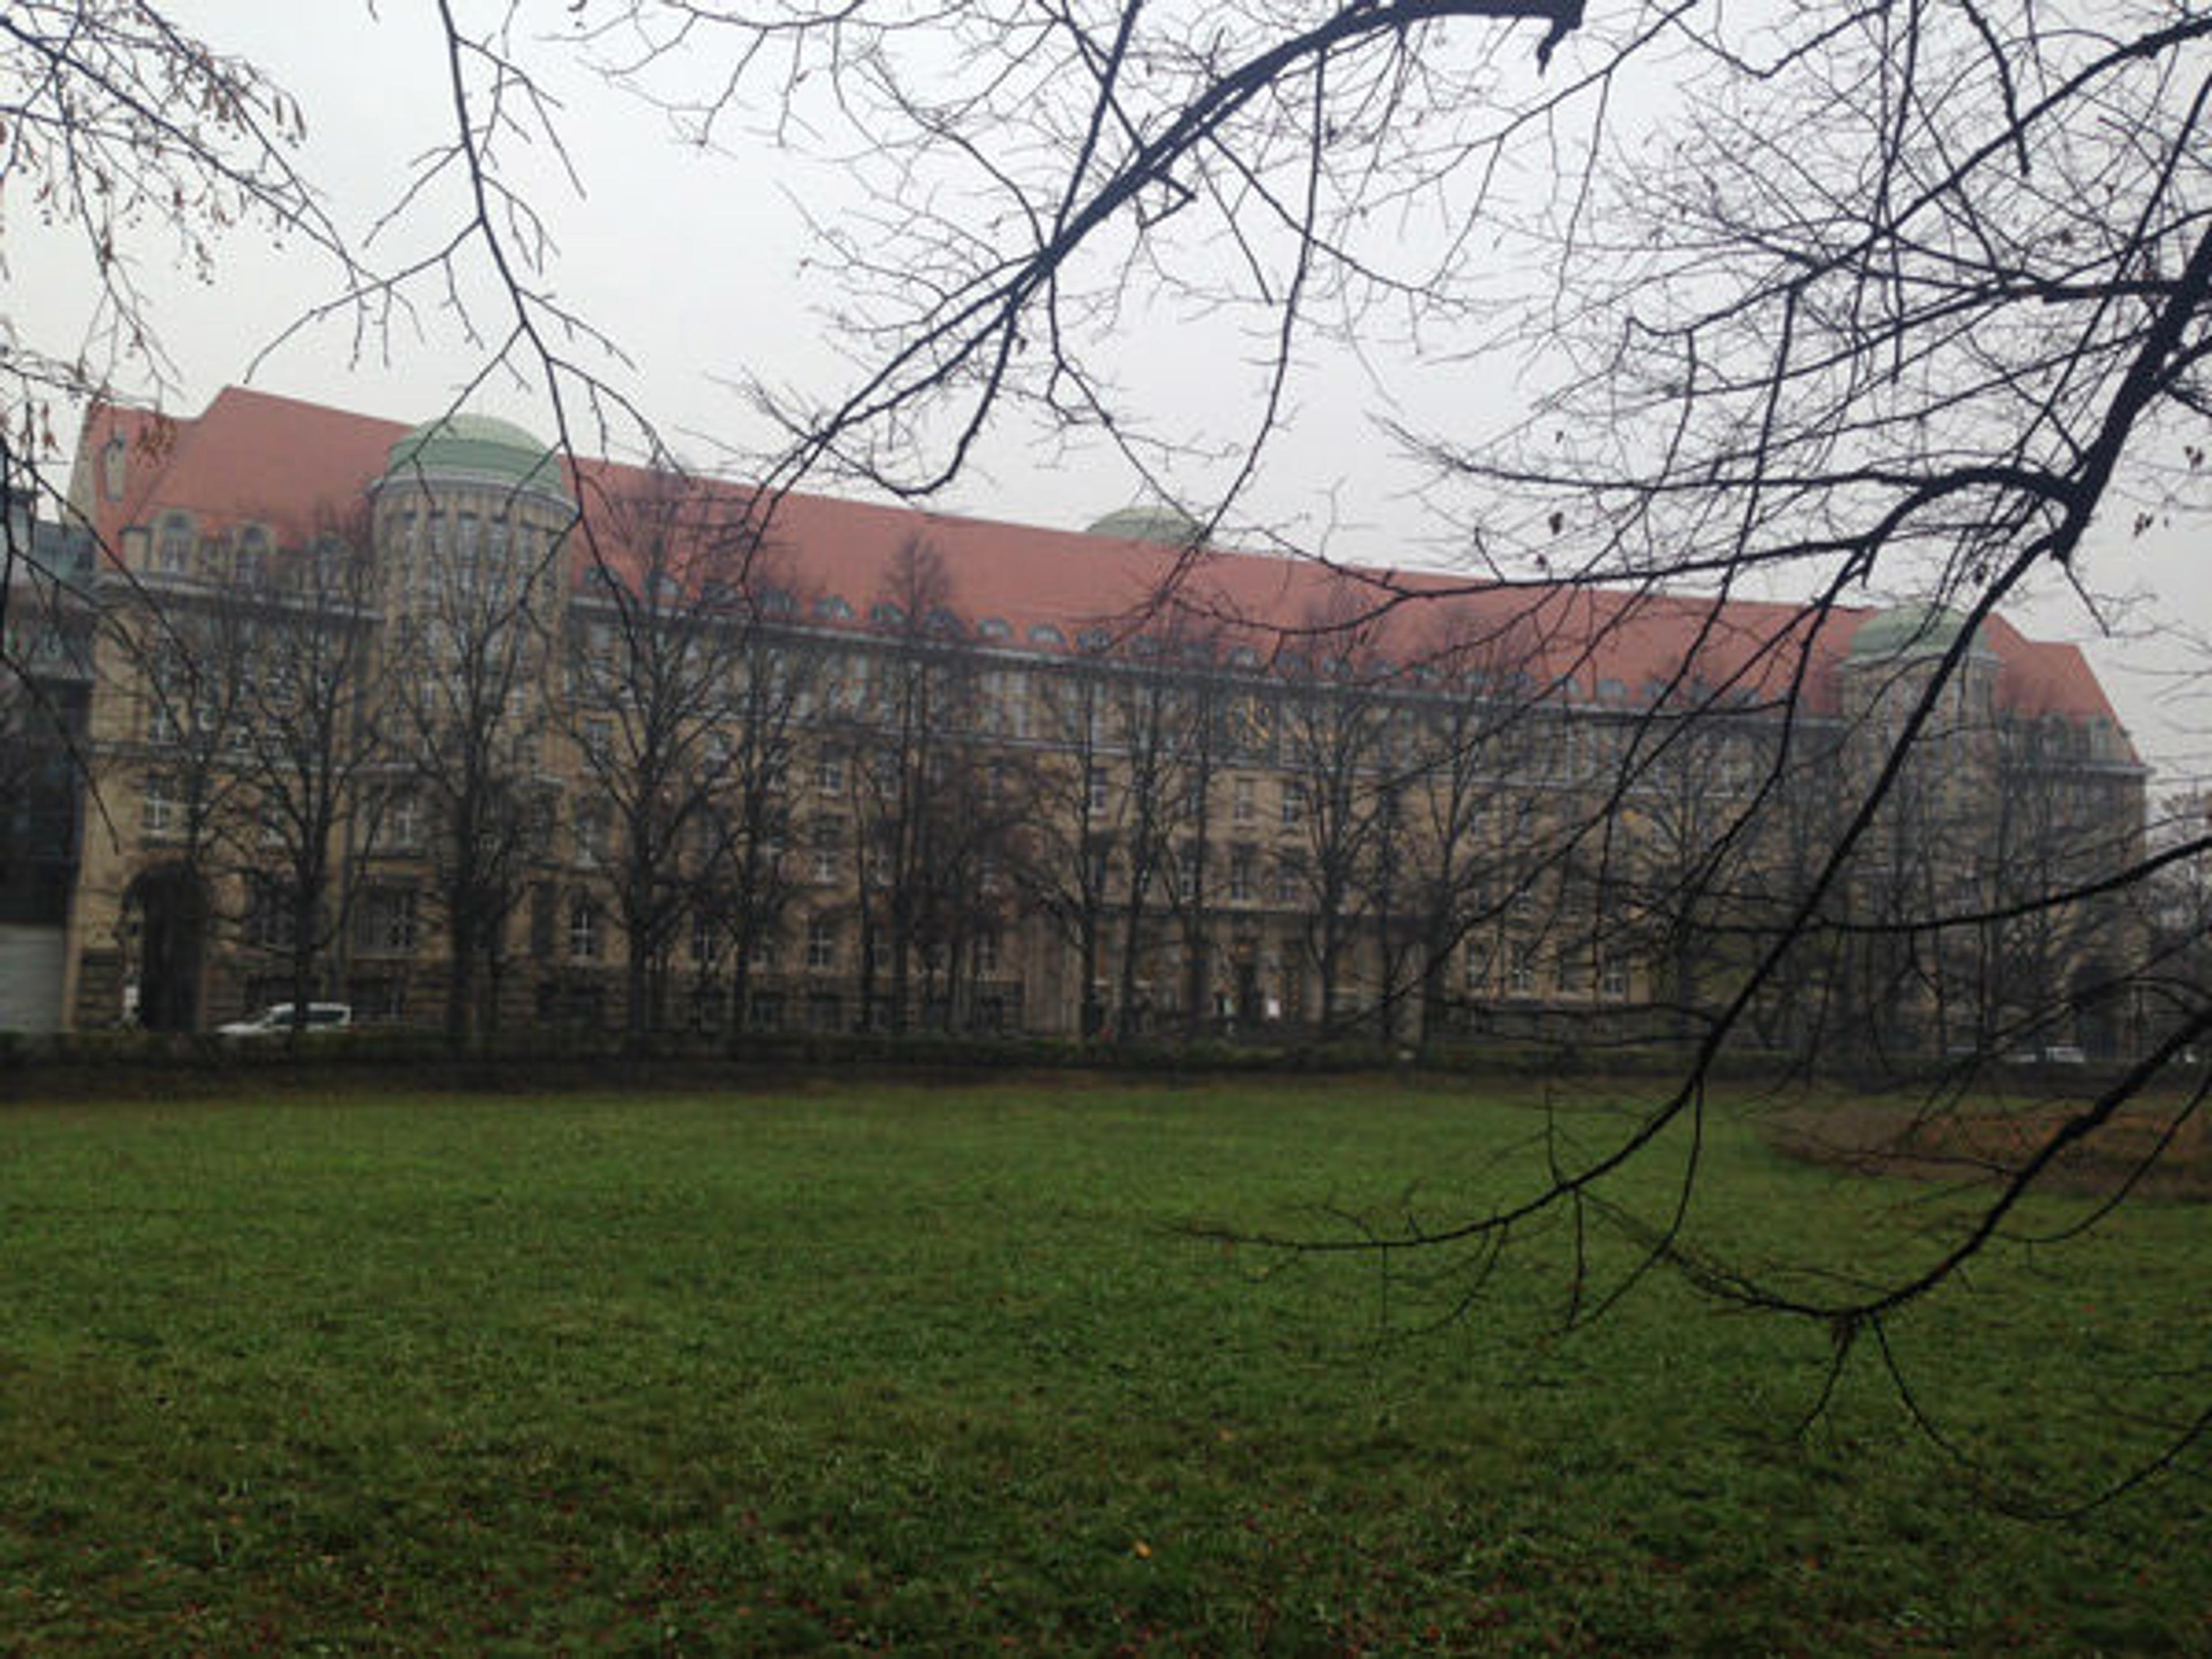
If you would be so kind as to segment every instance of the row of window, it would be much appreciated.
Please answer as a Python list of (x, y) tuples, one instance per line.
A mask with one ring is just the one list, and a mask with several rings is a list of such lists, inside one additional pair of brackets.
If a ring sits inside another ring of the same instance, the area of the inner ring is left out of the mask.
[[(362, 957), (393, 958), (412, 957), (419, 945), (419, 895), (412, 889), (372, 887), (356, 896), (353, 921), (353, 949)], [(295, 947), (297, 918), (286, 893), (273, 885), (261, 885), (250, 893), (245, 929), (247, 945), (258, 950), (281, 953)], [(565, 915), (566, 957), (574, 963), (596, 963), (602, 959), (605, 933), (604, 908), (596, 899), (580, 894), (570, 898)], [(840, 966), (844, 924), (836, 916), (817, 914), (806, 920), (803, 962), (809, 973), (835, 972)], [(996, 931), (981, 930), (970, 940), (968, 962), (974, 973), (988, 977), (1000, 971), (1000, 944)], [(696, 917), (691, 945), (695, 962), (713, 962), (722, 955), (721, 939), (711, 917)], [(775, 969), (776, 954), (774, 940), (764, 940), (755, 949), (751, 965), (763, 971)], [(874, 966), (878, 972), (890, 972), (891, 963), (889, 944), (879, 939), (873, 943)], [(923, 952), (923, 966), (941, 973), (946, 961), (942, 945)]]
[[(1629, 994), (1628, 969), (1621, 958), (1574, 951), (1551, 952), (1548, 965), (1534, 943), (1513, 940), (1500, 952), (1482, 943), (1470, 944), (1463, 951), (1464, 983), (1468, 994), (1486, 994), (1495, 984), (1508, 997), (1534, 997), (1546, 990), (1566, 998), (1587, 994), (1592, 985), (1605, 1000), (1624, 1000)], [(419, 896), (413, 890), (377, 887), (366, 890), (356, 900), (353, 929), (355, 951), (362, 957), (401, 957), (414, 955), (418, 945)], [(246, 932), (249, 945), (273, 952), (291, 949), (295, 937), (295, 917), (285, 895), (273, 887), (257, 889), (248, 905)], [(605, 939), (604, 912), (596, 899), (575, 895), (566, 909), (566, 955), (572, 962), (597, 963), (602, 957)], [(838, 971), (847, 923), (833, 915), (817, 914), (806, 919), (802, 963), (811, 974)], [(1000, 940), (995, 930), (979, 930), (969, 944), (969, 966), (980, 976), (993, 977), (1000, 971)], [(721, 956), (721, 940), (711, 917), (696, 917), (691, 947), (695, 962), (713, 962)], [(775, 944), (765, 939), (755, 950), (752, 966), (765, 972), (775, 967)], [(875, 971), (886, 974), (891, 968), (890, 944), (879, 937), (872, 942)], [(924, 967), (943, 972), (946, 957), (941, 944), (925, 952)], [(1543, 984), (1545, 966), (1549, 965), (1549, 986)]]
[(270, 579), (276, 548), (268, 529), (257, 524), (242, 527), (233, 538), (214, 533), (204, 538), (197, 536), (195, 520), (188, 514), (173, 510), (162, 515), (155, 527), (149, 556), (149, 568), (156, 574), (177, 578), (204, 577), (248, 586), (263, 585)]
[(1468, 945), (1463, 954), (1464, 988), (1468, 994), (1481, 997), (1495, 989), (1508, 998), (1533, 998), (1547, 994), (1566, 998), (1588, 996), (1593, 982), (1600, 997), (1608, 1000), (1624, 1000), (1631, 992), (1627, 964), (1618, 957), (1601, 957), (1594, 966), (1587, 952), (1564, 951), (1552, 954), (1547, 965), (1537, 945), (1517, 940), (1504, 947), (1502, 964), (1498, 951), (1483, 944)]

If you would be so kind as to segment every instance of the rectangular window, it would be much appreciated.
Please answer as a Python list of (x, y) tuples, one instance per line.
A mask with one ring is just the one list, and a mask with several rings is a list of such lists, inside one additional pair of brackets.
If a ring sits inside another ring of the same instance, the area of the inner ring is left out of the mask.
[(842, 795), (846, 787), (844, 763), (842, 755), (834, 750), (825, 750), (818, 757), (816, 769), (816, 787), (818, 793), (826, 797), (836, 798)]
[(142, 830), (148, 837), (166, 837), (178, 833), (181, 828), (182, 812), (181, 804), (173, 792), (173, 781), (161, 777), (150, 777), (145, 781), (142, 793)]
[(1625, 1000), (1629, 993), (1628, 974), (1626, 962), (1615, 957), (1604, 959), (1601, 968), (1600, 984), (1601, 995), (1609, 1000)]
[(834, 920), (826, 916), (815, 916), (808, 919), (806, 940), (806, 965), (809, 971), (820, 973), (834, 970), (837, 964), (836, 927)]
[(1230, 898), (1234, 902), (1246, 902), (1252, 899), (1254, 854), (1251, 848), (1239, 846), (1231, 852), (1229, 872)]
[(409, 791), (392, 797), (387, 805), (387, 840), (392, 848), (400, 851), (412, 851), (421, 848), (423, 836), (422, 807), (420, 797)]
[(842, 818), (826, 817), (816, 821), (812, 829), (811, 854), (811, 877), (816, 883), (833, 884), (841, 877), (843, 826)]
[(1533, 997), (1536, 988), (1535, 955), (1533, 946), (1524, 943), (1516, 943), (1510, 948), (1507, 991), (1509, 995), (1518, 998)]
[(356, 914), (355, 937), (356, 952), (365, 957), (403, 957), (411, 955), (416, 948), (417, 910), (416, 894), (410, 889), (370, 889), (362, 894)]
[(1256, 787), (1254, 779), (1241, 776), (1235, 779), (1232, 785), (1232, 819), (1238, 823), (1249, 823), (1256, 817)]
[(1303, 825), (1305, 815), (1305, 794), (1302, 786), (1294, 782), (1285, 782), (1282, 787), (1279, 809), (1281, 828), (1294, 829)]
[(575, 841), (578, 860), (587, 866), (601, 866), (608, 861), (611, 841), (611, 824), (610, 814), (603, 805), (589, 804), (578, 809), (575, 815)]
[(296, 919), (288, 894), (271, 883), (256, 881), (249, 893), (246, 927), (247, 944), (252, 948), (272, 952), (290, 951), (297, 938)]
[(596, 902), (587, 898), (578, 898), (573, 902), (569, 913), (568, 955), (571, 960), (583, 962), (597, 961), (600, 950), (600, 916)]
[(1273, 896), (1276, 903), (1286, 905), (1297, 904), (1304, 895), (1299, 866), (1294, 859), (1285, 857), (1276, 860)]
[(150, 744), (168, 745), (179, 743), (182, 737), (182, 724), (178, 716), (175, 706), (163, 690), (157, 688), (149, 697), (146, 712), (146, 739)]
[(191, 678), (177, 650), (164, 648), (155, 656), (147, 678), (146, 738), (150, 744), (167, 744), (180, 742), (185, 735), (185, 714), (191, 699)]
[(985, 929), (976, 934), (973, 949), (974, 969), (978, 976), (987, 977), (994, 976), (1000, 971), (1000, 940), (995, 930)]
[(1089, 769), (1086, 782), (1087, 805), (1089, 812), (1094, 816), (1103, 814), (1108, 809), (1108, 775), (1104, 768), (1093, 767)]

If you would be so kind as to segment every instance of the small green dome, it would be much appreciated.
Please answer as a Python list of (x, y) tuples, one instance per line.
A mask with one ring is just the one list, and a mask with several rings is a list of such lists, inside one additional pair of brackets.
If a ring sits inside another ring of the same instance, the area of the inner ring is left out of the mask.
[(1204, 529), (1200, 521), (1176, 508), (1162, 504), (1128, 506), (1109, 514), (1087, 526), (1086, 534), (1175, 546), (1188, 546), (1200, 537)]
[[(1850, 659), (1860, 662), (1905, 657), (1936, 656), (1947, 653), (1967, 624), (1967, 619), (1953, 609), (1929, 602), (1903, 605), (1878, 613), (1864, 621), (1853, 635), (1847, 651)], [(1995, 653), (1978, 638), (1969, 647), (1969, 656), (1986, 660), (1994, 659)]]
[(567, 498), (569, 494), (556, 451), (519, 425), (495, 417), (463, 413), (448, 415), (414, 428), (390, 448), (386, 474), (394, 477), (418, 471), (426, 475), (453, 475), (544, 490)]

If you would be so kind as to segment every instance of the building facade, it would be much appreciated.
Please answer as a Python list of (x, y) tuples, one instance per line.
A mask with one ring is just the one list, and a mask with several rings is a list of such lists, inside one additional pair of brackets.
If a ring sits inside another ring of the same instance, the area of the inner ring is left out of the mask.
[[(59, 1004), (66, 1024), (198, 1029), (271, 1001), (345, 1000), (362, 1020), (443, 1025), (457, 1036), (544, 1024), (632, 1030), (983, 1030), (1074, 1035), (1328, 1032), (1406, 1041), (1578, 1032), (1595, 1040), (1692, 1039), (1758, 971), (1746, 1028), (1778, 1051), (1841, 1040), (1916, 1053), (2027, 1041), (2124, 1048), (2125, 921), (2078, 890), (2139, 851), (2145, 774), (2079, 652), (1926, 606), (1860, 612), (1559, 587), (1488, 587), (1203, 550), (1158, 515), (1116, 514), (1080, 534), (739, 489), (560, 457), (506, 422), (457, 416), (417, 428), (232, 389), (190, 422), (103, 407), (87, 422), (72, 495), (94, 558), (69, 604), (95, 623), (82, 713), (85, 824), (69, 875)], [(1879, 811), (1858, 811), (1904, 737), (1911, 738)]]

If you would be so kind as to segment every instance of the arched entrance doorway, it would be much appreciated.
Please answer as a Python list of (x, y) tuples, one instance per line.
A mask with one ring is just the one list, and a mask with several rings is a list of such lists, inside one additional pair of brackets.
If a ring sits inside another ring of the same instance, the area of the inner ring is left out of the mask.
[(2112, 1059), (2123, 1052), (2124, 1000), (2118, 976), (2110, 963), (2094, 958), (2076, 969), (2069, 986), (2076, 1041), (2091, 1059)]
[(133, 881), (125, 895), (122, 928), (127, 949), (135, 942), (137, 1020), (149, 1030), (188, 1031), (196, 1029), (199, 1015), (208, 907), (204, 887), (196, 875), (182, 866), (170, 866), (144, 872)]

